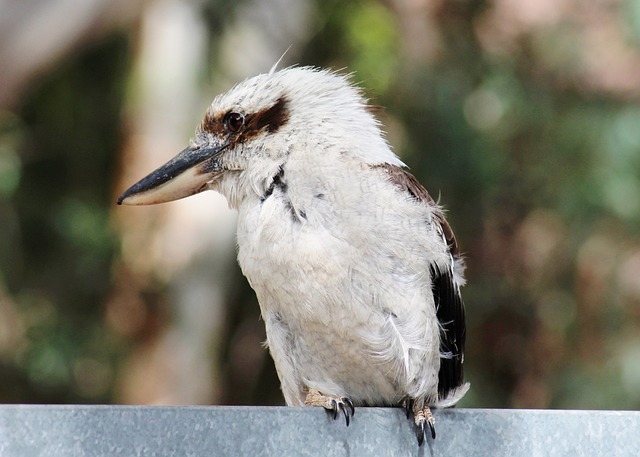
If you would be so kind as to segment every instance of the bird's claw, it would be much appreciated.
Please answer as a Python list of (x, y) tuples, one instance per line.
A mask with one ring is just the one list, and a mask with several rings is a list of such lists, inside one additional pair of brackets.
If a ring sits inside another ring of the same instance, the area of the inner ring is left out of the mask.
[(413, 412), (414, 399), (410, 398), (405, 398), (402, 402), (402, 406), (405, 410), (407, 419), (410, 419)]
[(351, 419), (355, 413), (355, 409), (354, 404), (350, 398), (346, 397), (331, 397), (323, 395), (318, 391), (314, 389), (309, 389), (304, 403), (309, 406), (323, 406), (327, 411), (332, 412), (333, 418), (335, 421), (341, 411), (343, 413), (347, 427), (349, 426)]
[(422, 446), (424, 442), (424, 438), (426, 434), (427, 430), (426, 429), (425, 424), (428, 425), (432, 439), (436, 439), (435, 422), (432, 416), (430, 419), (421, 421), (420, 424), (416, 424), (416, 435), (418, 442), (419, 446)]
[(432, 439), (436, 439), (435, 423), (435, 419), (432, 414), (429, 407), (425, 406), (424, 408), (416, 410), (414, 409), (415, 413), (415, 417), (416, 433), (419, 445), (420, 446), (424, 443), (424, 439), (426, 432), (426, 426), (428, 425)]
[(415, 399), (407, 398), (403, 400), (402, 405), (405, 409), (408, 420), (413, 413), (416, 428), (415, 431), (419, 446), (423, 445), (425, 436), (427, 432), (427, 426), (428, 426), (432, 439), (436, 439), (435, 423), (435, 419), (433, 416), (429, 407), (425, 406), (421, 408), (416, 407)]
[(355, 413), (355, 408), (353, 402), (349, 398), (345, 397), (341, 397), (337, 398), (331, 398), (331, 408), (333, 411), (333, 419), (336, 420), (341, 410), (345, 418), (346, 426), (349, 426), (351, 417), (353, 417)]

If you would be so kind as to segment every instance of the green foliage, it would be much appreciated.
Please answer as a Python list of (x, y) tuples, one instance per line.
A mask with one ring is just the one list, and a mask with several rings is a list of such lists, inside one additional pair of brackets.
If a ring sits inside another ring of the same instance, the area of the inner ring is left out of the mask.
[(347, 54), (351, 54), (349, 69), (356, 72), (356, 79), (375, 93), (383, 93), (387, 91), (398, 63), (398, 36), (397, 25), (384, 7), (377, 2), (370, 1), (347, 8), (348, 12), (345, 18)]
[[(640, 268), (640, 116), (634, 72), (640, 60), (640, 0), (628, 0), (587, 12), (555, 9), (553, 2), (415, 2), (416, 11), (407, 13), (398, 2), (370, 0), (348, 2), (315, 0), (309, 33), (293, 44), (301, 63), (351, 72), (375, 104), (387, 107), (381, 115), (397, 152), (434, 197), (440, 197), (468, 260), (468, 284), (464, 289), (468, 320), (467, 375), (473, 387), (462, 405), (583, 408), (640, 408), (639, 342)], [(121, 380), (118, 362), (145, 343), (133, 341), (105, 315), (106, 304), (122, 282), (134, 290), (123, 306), (122, 328), (140, 318), (140, 340), (146, 342), (161, 319), (155, 312), (167, 298), (156, 278), (145, 278), (144, 286), (115, 275), (120, 236), (109, 223), (113, 207), (111, 187), (118, 173), (116, 162), (122, 148), (124, 91), (137, 54), (130, 42), (140, 32), (122, 31), (65, 61), (41, 80), (15, 112), (0, 115), (0, 401), (112, 402), (114, 385)], [(234, 344), (258, 338), (256, 305), (249, 291), (234, 286), (228, 312), (227, 344), (216, 354), (227, 375), (221, 401), (278, 403), (281, 399), (271, 364), (264, 362), (250, 397), (245, 372), (234, 374)], [(209, 31), (210, 70), (217, 65), (219, 50), (240, 9), (235, 1), (205, 2), (202, 14)], [(407, 14), (418, 14), (429, 36), (406, 34)], [(414, 54), (408, 51), (421, 45), (431, 52)], [(239, 59), (246, 58), (246, 50), (233, 48)]]
[[(4, 179), (0, 188), (6, 217), (2, 219), (4, 246), (2, 250), (0, 291), (4, 285), (18, 314), (10, 324), (21, 329), (14, 336), (17, 346), (10, 360), (24, 379), (20, 392), (1, 400), (27, 402), (34, 401), (65, 402), (107, 401), (112, 382), (95, 380), (96, 388), (90, 386), (81, 368), (89, 363), (108, 373), (120, 350), (102, 321), (104, 302), (110, 292), (112, 263), (118, 242), (107, 220), (111, 204), (110, 187), (120, 136), (120, 112), (127, 67), (127, 38), (117, 36), (87, 51), (79, 58), (60, 68), (31, 93), (18, 115), (9, 115), (2, 131), (0, 173)], [(3, 384), (12, 382), (11, 377), (1, 377), (0, 387), (5, 393), (14, 390)]]

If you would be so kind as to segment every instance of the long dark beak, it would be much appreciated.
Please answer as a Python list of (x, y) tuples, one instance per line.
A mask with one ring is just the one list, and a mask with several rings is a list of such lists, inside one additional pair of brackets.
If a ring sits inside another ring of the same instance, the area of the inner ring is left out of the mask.
[(196, 194), (207, 189), (207, 184), (222, 172), (218, 164), (219, 157), (228, 144), (220, 145), (197, 145), (186, 148), (171, 160), (126, 190), (117, 200), (117, 204), (134, 205), (148, 205), (172, 201)]

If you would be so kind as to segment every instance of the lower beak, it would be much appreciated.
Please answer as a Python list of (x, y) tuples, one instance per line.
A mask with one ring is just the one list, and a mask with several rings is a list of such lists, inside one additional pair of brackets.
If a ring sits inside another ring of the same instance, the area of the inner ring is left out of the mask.
[(224, 144), (217, 146), (194, 146), (186, 148), (171, 160), (126, 190), (117, 200), (117, 204), (134, 205), (147, 205), (167, 202), (183, 198), (206, 190), (208, 184), (222, 172), (218, 160), (222, 152), (228, 145)]

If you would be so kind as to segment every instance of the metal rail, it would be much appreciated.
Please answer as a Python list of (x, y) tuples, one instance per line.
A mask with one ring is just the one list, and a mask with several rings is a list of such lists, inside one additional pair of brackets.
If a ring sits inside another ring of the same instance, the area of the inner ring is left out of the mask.
[(133, 457), (142, 456), (460, 456), (502, 456), (509, 457), (532, 456), (640, 456), (640, 412), (622, 411), (504, 410), (458, 409), (435, 411), (437, 440), (427, 439), (423, 447), (418, 447), (411, 422), (401, 409), (383, 408), (358, 408), (350, 426), (346, 427), (342, 417), (335, 421), (320, 408), (257, 407), (206, 407), (2, 405), (0, 409), (0, 457), (64, 457), (87, 456)]

